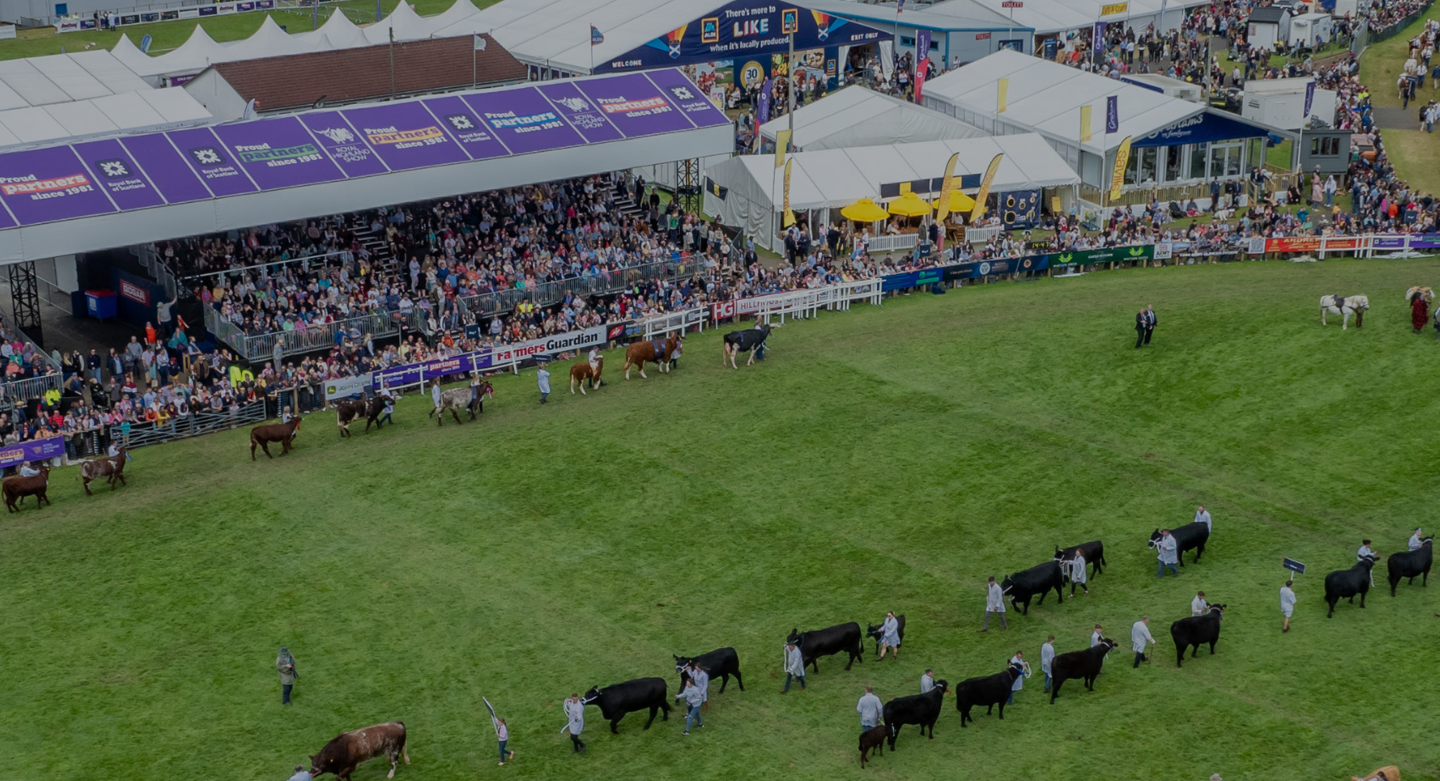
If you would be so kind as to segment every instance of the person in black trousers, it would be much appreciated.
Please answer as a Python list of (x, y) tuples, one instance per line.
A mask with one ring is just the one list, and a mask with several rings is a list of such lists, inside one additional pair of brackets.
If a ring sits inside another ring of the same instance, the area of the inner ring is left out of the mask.
[(1144, 336), (1144, 344), (1149, 345), (1154, 331), (1158, 323), (1158, 319), (1151, 305), (1147, 305), (1146, 309), (1144, 313), (1146, 317), (1146, 328)]
[(1137, 337), (1135, 349), (1140, 349), (1145, 342), (1148, 331), (1148, 316), (1146, 310), (1143, 309), (1138, 311), (1135, 317), (1135, 329), (1137, 333)]

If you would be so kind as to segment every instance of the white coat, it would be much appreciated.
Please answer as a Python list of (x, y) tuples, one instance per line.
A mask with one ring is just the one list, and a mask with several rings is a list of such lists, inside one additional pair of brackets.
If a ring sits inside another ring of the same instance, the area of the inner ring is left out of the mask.
[(1411, 536), (1408, 542), (1408, 550), (1413, 551), (1419, 549), (1422, 545), (1422, 541), (1419, 530)]
[(1195, 522), (1204, 523), (1207, 527), (1207, 531), (1213, 531), (1211, 515), (1208, 510), (1201, 510), (1196, 512), (1194, 520)]
[(1073, 583), (1083, 585), (1087, 584), (1087, 567), (1086, 562), (1082, 555), (1077, 550), (1070, 564), (1070, 578)]
[(1204, 599), (1197, 595), (1197, 596), (1192, 599), (1191, 605), (1192, 616), (1199, 616), (1204, 614), (1208, 605)]
[(1132, 646), (1135, 653), (1144, 653), (1148, 644), (1153, 644), (1155, 641), (1149, 630), (1147, 625), (1142, 621), (1137, 621), (1132, 627)]
[[(1023, 689), (1024, 685), (1024, 676), (1023, 675), (1017, 676), (1012, 686), (1012, 691), (1019, 691)], [(1016, 656), (1012, 656), (1009, 661), (1009, 665), (1014, 666), (1023, 666), (1021, 657), (1017, 654)]]
[(1103, 636), (1101, 632), (1097, 630), (1092, 633), (1090, 644), (1092, 648), (1099, 644)]
[(987, 592), (986, 612), (1006, 612), (1004, 601), (1004, 595), (998, 583), (990, 583)]
[(927, 693), (935, 688), (935, 686), (933, 677), (928, 674), (922, 674), (920, 681), (920, 690), (922, 694)]
[(1282, 614), (1287, 617), (1291, 616), (1297, 600), (1296, 596), (1292, 589), (1286, 586), (1282, 586), (1280, 590), (1280, 603)]
[(1175, 564), (1178, 562), (1177, 549), (1177, 545), (1173, 535), (1169, 535), (1161, 538), (1161, 542), (1157, 545), (1158, 553), (1158, 560), (1164, 564)]
[(800, 647), (787, 648), (785, 668), (785, 672), (799, 677), (803, 677), (805, 672), (804, 660)]
[(580, 735), (584, 727), (584, 705), (582, 701), (573, 701), (567, 698), (564, 703), (564, 708), (568, 721), (568, 728), (571, 735)]
[(1053, 644), (1048, 641), (1041, 646), (1041, 664), (1042, 672), (1046, 675), (1051, 675), (1051, 664), (1056, 654)]

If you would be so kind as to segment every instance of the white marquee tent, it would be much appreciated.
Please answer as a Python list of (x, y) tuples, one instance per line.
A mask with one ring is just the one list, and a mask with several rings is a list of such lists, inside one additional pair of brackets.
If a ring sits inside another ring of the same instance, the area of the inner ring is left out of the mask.
[[(1080, 179), (1039, 134), (1025, 134), (802, 152), (789, 156), (793, 162), (790, 193), (792, 211), (837, 210), (862, 198), (879, 199), (882, 184), (941, 177), (950, 155), (959, 153), (955, 175), (983, 174), (996, 154), (1003, 154), (991, 192), (1075, 185)], [(707, 187), (704, 198), (704, 211), (720, 216), (726, 225), (739, 226), (761, 246), (771, 247), (783, 204), (783, 170), (775, 168), (773, 155), (736, 156), (707, 170), (707, 175), (714, 183), (729, 190), (723, 200)]]
[[(1014, 20), (1018, 27), (1033, 27), (1037, 35), (1050, 35), (1093, 28), (1096, 23), (1118, 24), (1123, 23), (1142, 29), (1149, 24), (1156, 24), (1157, 29), (1169, 30), (1179, 26), (1186, 11), (1194, 7), (1209, 4), (1204, 0), (1165, 0), (1165, 18), (1163, 26), (1159, 21), (1162, 0), (1025, 0), (1017, 7), (1005, 7), (1006, 0), (965, 0), (974, 2)], [(1115, 12), (1102, 15), (1107, 8)]]
[[(979, 129), (947, 115), (856, 85), (831, 94), (818, 101), (799, 108), (794, 112), (794, 134), (791, 140), (791, 149), (804, 151), (980, 137), (989, 135)], [(762, 136), (773, 148), (777, 133), (790, 127), (791, 117), (786, 115), (767, 122), (759, 128)]]

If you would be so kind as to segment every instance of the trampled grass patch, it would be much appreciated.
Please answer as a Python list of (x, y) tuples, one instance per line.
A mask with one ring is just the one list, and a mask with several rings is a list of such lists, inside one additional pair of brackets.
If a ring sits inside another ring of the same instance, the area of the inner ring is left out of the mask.
[[(12, 745), (4, 776), (23, 779), (281, 778), (338, 732), (396, 718), (408, 724), (413, 762), (396, 779), (469, 779), (501, 773), (535, 779), (686, 778), (830, 779), (858, 772), (856, 700), (868, 683), (884, 698), (913, 693), (926, 666), (948, 681), (996, 673), (1018, 648), (1035, 662), (1047, 633), (1062, 652), (1083, 647), (1095, 622), (1122, 642), (1091, 694), (1073, 681), (1051, 707), (1032, 678), (1003, 722), (983, 715), (962, 731), (950, 696), (931, 742), (910, 729), (868, 772), (884, 778), (1155, 779), (1339, 778), (1396, 762), (1409, 780), (1437, 777), (1431, 711), (1440, 688), (1429, 674), (1440, 593), (1409, 585), (1324, 617), (1323, 573), (1350, 565), (1363, 535), (1391, 554), (1437, 503), (1433, 334), (1412, 335), (1402, 292), (1440, 277), (1440, 261), (1329, 261), (1133, 270), (903, 297), (778, 328), (769, 361), (736, 371), (719, 367), (717, 333), (692, 337), (677, 371), (624, 382), (612, 351), (607, 386), (585, 398), (559, 391), (541, 407), (532, 371), (496, 380), (497, 397), (477, 423), (436, 429), (419, 395), (403, 400), (394, 427), (341, 442), (328, 414), (308, 418), (291, 456), (251, 463), (243, 430), (135, 452), (128, 488), (86, 499), (70, 469), (51, 480), (55, 505), (0, 520), (1, 727)], [(738, 648), (747, 690), (717, 691), (704, 729), (682, 738), (678, 711), (646, 733), (634, 714), (611, 736), (594, 707), (587, 713), (588, 754), (571, 756), (560, 703), (571, 692), (642, 676), (674, 677), (670, 657), (729, 645)], [(979, 634), (985, 578), (1042, 563), (1057, 545), (1104, 539), (1108, 566), (1084, 597), (1034, 606), (1005, 632)], [(780, 646), (789, 629), (878, 620), (888, 608), (908, 615), (900, 663), (822, 661), (807, 690), (780, 697)], [(1215, 534), (1201, 563), (1159, 582), (1146, 540), (1154, 527), (1186, 523), (1202, 501), (1215, 515)], [(1176, 668), (1168, 630), (1198, 588), (1229, 607), (1217, 652)], [(1319, 296), (1364, 292), (1374, 306), (1361, 330), (1319, 326)], [(1307, 562), (1293, 633), (1279, 634), (1280, 557)], [(293, 708), (281, 708), (273, 661), (279, 645), (294, 650), (301, 674)], [(499, 769), (482, 694), (509, 719), (517, 761)], [(1145, 613), (1159, 642), (1153, 663), (1132, 671), (1128, 628)], [(1133, 312), (1149, 302), (1160, 314), (1154, 345), (1133, 350)], [(354, 777), (379, 780), (388, 768), (371, 762)]]

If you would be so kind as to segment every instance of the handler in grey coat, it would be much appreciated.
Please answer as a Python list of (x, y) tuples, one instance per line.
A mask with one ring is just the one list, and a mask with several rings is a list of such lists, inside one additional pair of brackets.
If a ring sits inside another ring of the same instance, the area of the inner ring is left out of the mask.
[(859, 700), (857, 704), (857, 711), (860, 715), (862, 733), (880, 724), (883, 718), (883, 703), (873, 692), (873, 687), (865, 686), (865, 693)]
[(583, 753), (586, 749), (586, 745), (580, 738), (584, 725), (584, 705), (578, 693), (572, 693), (571, 697), (565, 700), (564, 709), (568, 722), (565, 728), (569, 733), (572, 744), (572, 753)]
[(1141, 620), (1136, 622), (1132, 627), (1132, 647), (1135, 653), (1134, 668), (1138, 668), (1142, 661), (1147, 661), (1146, 651), (1149, 644), (1156, 643), (1148, 628), (1149, 616), (1143, 616)]
[(1069, 575), (1072, 586), (1072, 597), (1075, 597), (1075, 589), (1078, 586), (1084, 589), (1084, 595), (1088, 595), (1087, 570), (1086, 562), (1083, 556), (1077, 548), (1073, 557), (1069, 562)]
[(784, 669), (786, 673), (786, 679), (782, 694), (788, 693), (792, 679), (797, 680), (802, 690), (805, 689), (805, 665), (802, 653), (794, 643), (787, 643), (785, 647), (785, 662)]
[(996, 582), (993, 576), (988, 578), (986, 610), (985, 619), (981, 632), (988, 631), (989, 622), (992, 614), (998, 614), (1002, 630), (1008, 629), (1005, 616), (1004, 594), (1000, 586)]

